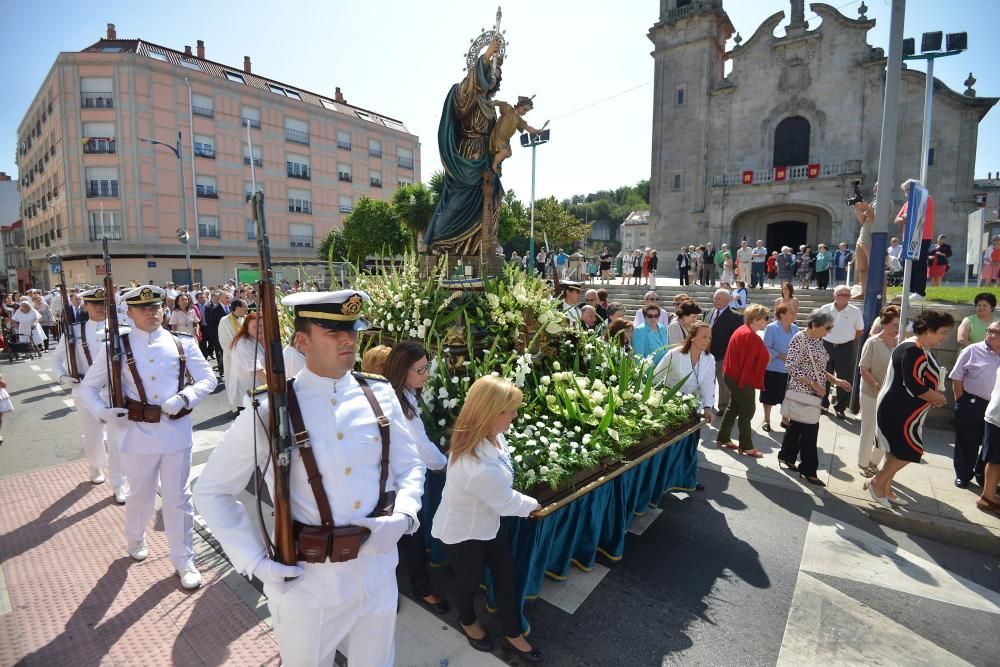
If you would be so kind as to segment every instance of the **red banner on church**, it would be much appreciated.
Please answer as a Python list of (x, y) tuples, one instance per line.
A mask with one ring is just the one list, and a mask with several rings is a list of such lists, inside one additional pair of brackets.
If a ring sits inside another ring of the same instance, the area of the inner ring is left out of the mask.
[(783, 166), (774, 168), (774, 181), (782, 181), (786, 179), (787, 173), (787, 168)]
[(807, 177), (811, 179), (818, 178), (820, 170), (820, 165), (821, 164), (817, 163), (807, 165)]
[(747, 170), (742, 172), (742, 183), (748, 185), (753, 183), (753, 170)]

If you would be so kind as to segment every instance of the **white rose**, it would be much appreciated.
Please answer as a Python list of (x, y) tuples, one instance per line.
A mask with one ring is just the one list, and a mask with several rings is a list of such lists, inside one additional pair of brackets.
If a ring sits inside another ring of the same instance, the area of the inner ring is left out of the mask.
[(583, 444), (585, 445), (589, 444), (592, 439), (592, 435), (588, 433), (583, 435), (582, 440)]
[(523, 456), (519, 454), (514, 457), (514, 461), (518, 463), (521, 463), (523, 460)]
[(443, 427), (446, 423), (446, 420), (443, 418), (438, 420), (438, 425)]
[(561, 371), (561, 367), (558, 361), (553, 361), (552, 364), (553, 369), (557, 371)]
[(394, 332), (395, 328), (394, 324), (390, 322), (389, 322), (387, 327), (389, 332)]
[(457, 376), (453, 376), (451, 379), (451, 381), (453, 384), (457, 384), (459, 382), (459, 378)]
[(548, 466), (542, 465), (539, 469), (539, 474), (544, 475), (548, 474), (550, 470)]

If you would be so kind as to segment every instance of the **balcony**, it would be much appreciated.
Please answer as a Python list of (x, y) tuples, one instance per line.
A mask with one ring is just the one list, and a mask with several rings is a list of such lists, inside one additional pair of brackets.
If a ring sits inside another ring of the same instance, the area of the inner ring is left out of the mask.
[(339, 209), (340, 213), (349, 213), (353, 211), (353, 205), (351, 204), (340, 204)]
[(196, 106), (192, 106), (191, 109), (192, 114), (210, 118), (214, 118), (214, 109), (210, 108)]
[(285, 133), (286, 140), (290, 142), (306, 145), (310, 145), (309, 134), (310, 133), (302, 131), (286, 128)]
[(352, 182), (352, 174), (348, 172), (338, 172), (338, 180), (342, 182), (346, 182), (348, 183)]
[(196, 143), (194, 146), (194, 155), (197, 157), (209, 159), (215, 159), (216, 155), (213, 147), (208, 145), (200, 145)]
[(81, 108), (88, 109), (109, 109), (114, 108), (114, 100), (111, 92), (85, 92), (81, 94)]
[(83, 154), (116, 154), (116, 143), (115, 139), (109, 138), (89, 138), (83, 141)]
[(293, 247), (298, 247), (313, 248), (313, 236), (309, 235), (299, 235), (289, 234), (290, 245)]
[(381, 188), (383, 187), (381, 178), (376, 178), (372, 177), (374, 178), (370, 178), (370, 186), (376, 188)]
[(412, 157), (398, 157), (398, 167), (400, 168), (414, 170), (414, 161)]
[(849, 160), (844, 162), (834, 163), (819, 163), (817, 173), (811, 177), (809, 173), (809, 165), (800, 165), (785, 167), (785, 179), (776, 179), (776, 173), (781, 168), (772, 168), (752, 170), (752, 182), (744, 184), (744, 177), (750, 170), (715, 175), (712, 183), (714, 187), (723, 187), (748, 185), (748, 186), (779, 183), (787, 181), (804, 181), (861, 174), (861, 160)]
[(102, 225), (100, 222), (91, 222), (89, 225), (89, 241), (99, 241), (105, 238), (116, 241), (122, 241), (122, 229), (120, 224), (105, 221)]
[(370, 147), (368, 151), (369, 157), (378, 158), (382, 158), (382, 153), (381, 149), (375, 149)]
[[(252, 161), (255, 166), (262, 167), (262, 159), (259, 157), (254, 157)], [(244, 156), (243, 161), (245, 165), (251, 165), (251, 158), (247, 156)]]
[(309, 165), (293, 162), (286, 162), (287, 172), (287, 176), (291, 178), (296, 178), (306, 180), (311, 180), (311, 174)]
[(288, 208), (289, 212), (293, 212), (312, 215), (311, 201), (302, 199), (288, 198)]
[(201, 185), (196, 185), (196, 197), (218, 199), (218, 194), (217, 190), (215, 186)]
[(88, 180), (87, 195), (88, 198), (111, 198), (119, 196), (118, 180)]
[(240, 122), (244, 128), (249, 123), (250, 127), (257, 129), (261, 129), (261, 124), (260, 120), (256, 120), (248, 118), (243, 117)]
[(220, 233), (217, 225), (206, 225), (202, 223), (198, 223), (198, 233), (200, 238), (205, 238), (216, 239), (220, 238)]
[(348, 151), (352, 151), (352, 146), (351, 142), (338, 140), (337, 142), (337, 146), (339, 149), (343, 149)]

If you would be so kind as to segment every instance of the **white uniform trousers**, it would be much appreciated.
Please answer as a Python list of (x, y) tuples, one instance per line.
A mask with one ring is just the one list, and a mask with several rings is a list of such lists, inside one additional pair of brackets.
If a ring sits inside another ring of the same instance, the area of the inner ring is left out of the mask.
[(338, 645), (345, 641), (344, 652), (351, 667), (391, 667), (394, 663), (394, 640), (398, 594), (393, 573), (391, 574), (393, 595), (380, 594), (373, 596), (364, 595), (335, 607), (308, 608), (281, 604), (269, 599), (268, 605), (272, 618), (274, 632), (278, 640), (281, 662), (284, 667), (309, 667), (333, 665)]
[(862, 392), (860, 396), (861, 418), (861, 429), (859, 443), (858, 466), (863, 468), (871, 465), (880, 466), (885, 454), (884, 449), (875, 447), (877, 412), (877, 398)]
[(158, 479), (161, 487), (163, 521), (169, 544), (171, 562), (178, 571), (194, 565), (193, 536), (193, 506), (189, 480), (192, 450), (188, 448), (174, 453), (145, 455), (121, 452), (121, 461), (129, 483), (129, 491), (125, 508), (125, 533), (128, 540), (135, 541), (142, 539), (153, 515)]
[(74, 386), (72, 394), (81, 422), (84, 453), (89, 465), (96, 469), (104, 469), (107, 465), (109, 472), (109, 481), (114, 486), (119, 486), (124, 484), (126, 480), (121, 464), (117, 442), (109, 433), (106, 437), (104, 425), (88, 411), (82, 408), (78, 387)]

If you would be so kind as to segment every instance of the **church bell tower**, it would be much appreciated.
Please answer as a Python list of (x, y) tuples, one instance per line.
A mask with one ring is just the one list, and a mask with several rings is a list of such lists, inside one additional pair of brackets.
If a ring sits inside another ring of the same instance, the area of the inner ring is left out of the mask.
[(671, 253), (682, 244), (693, 244), (714, 240), (718, 248), (719, 239), (708, 238), (708, 175), (706, 171), (710, 116), (710, 93), (724, 79), (725, 45), (735, 30), (720, 0), (660, 0), (660, 18), (647, 35), (654, 45), (652, 54), (655, 64), (650, 203), (650, 246)]

